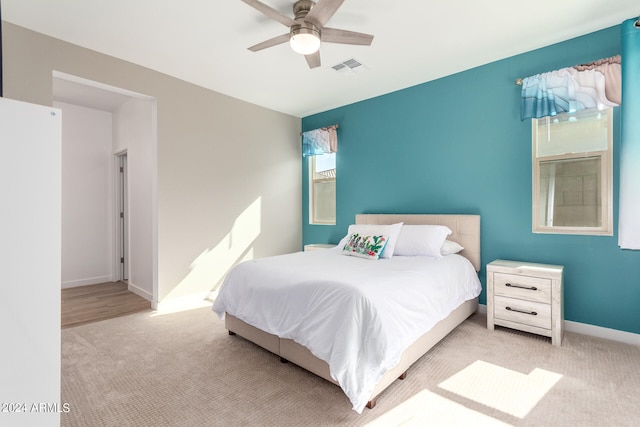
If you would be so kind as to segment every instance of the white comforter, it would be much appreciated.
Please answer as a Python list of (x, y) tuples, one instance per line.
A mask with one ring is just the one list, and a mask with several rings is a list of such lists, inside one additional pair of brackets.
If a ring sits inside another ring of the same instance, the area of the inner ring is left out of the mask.
[(374, 261), (342, 255), (338, 248), (321, 251), (303, 252), (248, 261), (236, 266), (228, 275), (212, 308), (222, 318), (226, 312), (260, 329), (283, 338), (291, 339), (307, 348), (318, 358), (328, 363), (331, 375), (339, 384), (351, 402), (355, 411), (361, 413), (375, 386), (386, 372), (397, 364), (404, 350), (462, 303), (479, 295), (481, 288), (476, 272), (468, 260), (458, 255), (450, 255), (440, 259), (425, 257), (396, 257)]

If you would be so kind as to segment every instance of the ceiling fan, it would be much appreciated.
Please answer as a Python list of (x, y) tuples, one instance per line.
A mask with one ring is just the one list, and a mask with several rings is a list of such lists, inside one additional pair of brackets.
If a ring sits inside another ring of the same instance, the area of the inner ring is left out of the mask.
[(324, 26), (331, 18), (345, 0), (320, 0), (316, 2), (309, 0), (298, 0), (293, 6), (294, 19), (284, 15), (275, 9), (257, 0), (241, 0), (245, 3), (271, 18), (290, 28), (288, 32), (247, 48), (254, 52), (285, 43), (289, 42), (293, 50), (305, 56), (307, 62), (310, 68), (315, 68), (321, 65), (319, 49), (321, 42), (357, 45), (371, 45), (374, 35), (326, 27)]

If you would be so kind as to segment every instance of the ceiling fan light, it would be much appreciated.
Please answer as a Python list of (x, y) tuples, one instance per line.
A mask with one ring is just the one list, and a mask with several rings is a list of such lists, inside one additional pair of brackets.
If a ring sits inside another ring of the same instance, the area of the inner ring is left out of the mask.
[(303, 27), (293, 31), (291, 31), (290, 40), (291, 48), (296, 52), (303, 55), (313, 54), (319, 50), (321, 43), (320, 37), (318, 32), (312, 29)]

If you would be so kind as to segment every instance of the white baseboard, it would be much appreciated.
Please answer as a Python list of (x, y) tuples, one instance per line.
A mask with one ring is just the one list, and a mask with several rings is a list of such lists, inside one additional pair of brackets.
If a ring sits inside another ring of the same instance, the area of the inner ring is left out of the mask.
[[(570, 332), (578, 333), (628, 344), (640, 346), (640, 334), (637, 334), (588, 324), (565, 320), (564, 323), (564, 330)], [(485, 315), (487, 311), (486, 305), (480, 304), (479, 303), (478, 312)]]
[(76, 287), (104, 283), (113, 281), (111, 275), (104, 275), (106, 276), (101, 276), (89, 278), (73, 280), (65, 281), (61, 282), (61, 288), (63, 289)]
[(577, 322), (564, 320), (564, 325), (565, 331), (573, 332), (620, 342), (640, 346), (640, 334), (633, 333), (607, 328)]
[(153, 295), (149, 292), (129, 282), (128, 285), (128, 290), (136, 294), (149, 301), (153, 301)]
[(164, 314), (173, 312), (184, 311), (204, 307), (212, 305), (212, 300), (210, 300), (210, 292), (204, 292), (181, 297), (164, 299), (163, 301), (152, 301), (152, 308), (158, 312), (158, 314)]

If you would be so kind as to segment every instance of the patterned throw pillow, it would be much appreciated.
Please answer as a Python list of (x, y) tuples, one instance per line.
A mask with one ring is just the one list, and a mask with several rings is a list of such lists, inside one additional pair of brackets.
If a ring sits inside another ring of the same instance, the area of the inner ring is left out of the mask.
[(394, 254), (394, 249), (403, 225), (403, 221), (398, 223), (389, 225), (365, 224), (353, 224), (349, 225), (346, 238), (355, 233), (366, 236), (381, 235), (387, 237), (387, 243), (380, 255), (382, 259), (392, 258)]
[(388, 236), (382, 235), (375, 235), (369, 236), (361, 235), (358, 233), (354, 233), (349, 235), (346, 243), (343, 248), (342, 254), (368, 259), (377, 260), (382, 252), (388, 240)]

